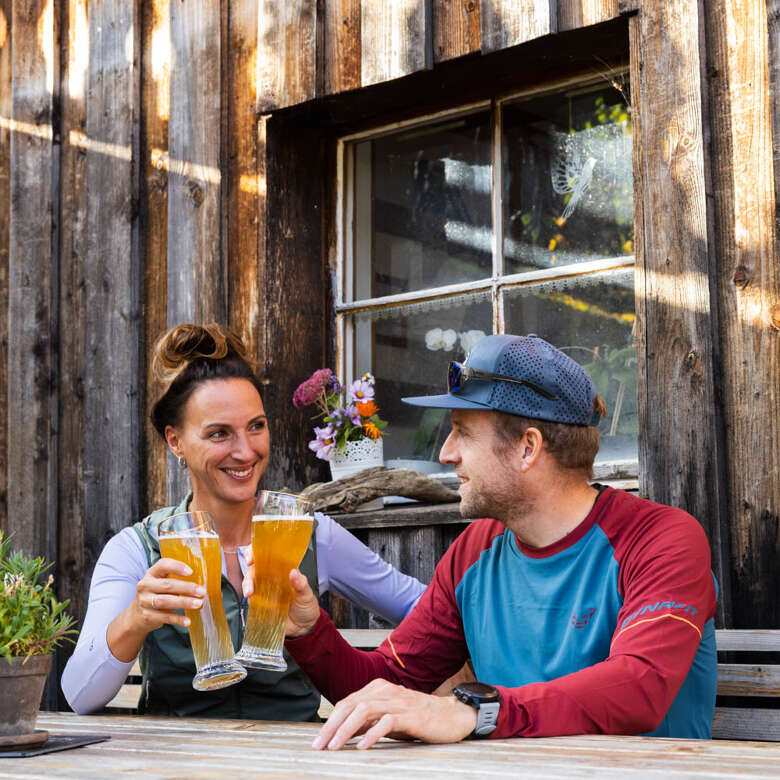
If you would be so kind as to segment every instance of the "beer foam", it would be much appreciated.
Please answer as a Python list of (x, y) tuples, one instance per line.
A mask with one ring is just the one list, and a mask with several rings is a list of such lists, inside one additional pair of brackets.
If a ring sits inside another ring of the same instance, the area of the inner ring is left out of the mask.
[(218, 534), (212, 531), (198, 530), (193, 529), (189, 530), (172, 532), (159, 532), (157, 537), (167, 539), (183, 539), (212, 538), (218, 538)]
[(286, 521), (309, 522), (313, 522), (313, 517), (310, 515), (304, 515), (254, 515), (252, 518), (252, 522), (273, 522)]

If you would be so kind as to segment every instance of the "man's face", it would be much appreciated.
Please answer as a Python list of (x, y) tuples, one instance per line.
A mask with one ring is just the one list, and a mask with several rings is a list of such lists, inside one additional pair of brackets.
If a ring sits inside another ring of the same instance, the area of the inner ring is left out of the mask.
[(460, 512), (464, 518), (492, 517), (506, 524), (512, 517), (523, 513), (526, 504), (519, 478), (520, 474), (517, 465), (518, 454), (513, 448), (507, 447), (495, 430), (493, 412), (477, 410), (453, 410), (451, 414), (452, 430), (442, 447), (439, 458), (442, 463), (453, 465), (461, 481), (459, 492), (461, 497)]

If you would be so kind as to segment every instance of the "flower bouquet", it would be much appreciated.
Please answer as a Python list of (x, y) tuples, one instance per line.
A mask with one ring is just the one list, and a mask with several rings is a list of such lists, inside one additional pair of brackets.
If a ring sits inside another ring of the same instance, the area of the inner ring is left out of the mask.
[(325, 425), (314, 428), (315, 438), (309, 444), (309, 448), (321, 459), (331, 461), (339, 454), (344, 455), (350, 442), (359, 442), (363, 440), (377, 441), (382, 436), (387, 423), (379, 418), (375, 399), (375, 378), (368, 372), (344, 388), (335, 374), (327, 367), (313, 373), (311, 377), (298, 386), (293, 395), (293, 403), (296, 408), (314, 406), (319, 410), (315, 418), (320, 418)]

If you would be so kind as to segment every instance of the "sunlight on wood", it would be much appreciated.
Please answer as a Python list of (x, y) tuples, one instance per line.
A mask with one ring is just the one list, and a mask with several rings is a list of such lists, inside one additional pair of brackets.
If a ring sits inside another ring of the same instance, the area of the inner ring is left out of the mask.
[(0, 8), (0, 50), (4, 46), (7, 39), (7, 21), (4, 12)]
[(53, 135), (51, 125), (36, 125), (2, 116), (0, 116), (0, 128), (48, 140), (52, 140)]
[(154, 0), (152, 4), (152, 12), (154, 16), (154, 25), (151, 43), (151, 75), (157, 85), (157, 112), (160, 119), (168, 120), (170, 113), (170, 77), (172, 54), (170, 28), (169, 0)]
[(68, 91), (71, 98), (79, 100), (85, 98), (86, 77), (89, 64), (89, 27), (87, 15), (86, 0), (72, 0), (69, 6), (68, 66)]
[(40, 48), (43, 54), (46, 65), (46, 89), (49, 94), (53, 94), (54, 82), (54, 66), (55, 62), (54, 49), (54, 23), (53, 0), (48, 0), (40, 17), (38, 23), (38, 40)]
[(83, 132), (72, 130), (69, 135), (69, 142), (71, 146), (117, 158), (126, 161), (130, 161), (132, 156), (131, 145), (120, 145), (103, 142), (88, 138)]

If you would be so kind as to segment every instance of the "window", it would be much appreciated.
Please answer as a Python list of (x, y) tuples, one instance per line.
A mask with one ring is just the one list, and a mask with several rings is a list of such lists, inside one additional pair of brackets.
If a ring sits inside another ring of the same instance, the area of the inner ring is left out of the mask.
[(377, 377), (377, 398), (384, 418), (391, 422), (385, 442), (385, 459), (413, 458), (434, 463), (449, 428), (445, 410), (423, 410), (401, 404), (400, 397), (444, 391), (447, 361), (463, 359), (475, 340), (488, 333), (537, 333), (585, 366), (608, 405), (609, 417), (601, 423), (602, 445), (598, 461), (636, 461), (637, 447), (631, 127), (625, 86), (604, 82), (491, 101), (339, 141), (339, 272), (336, 305), (341, 373), (348, 379), (369, 370)]

